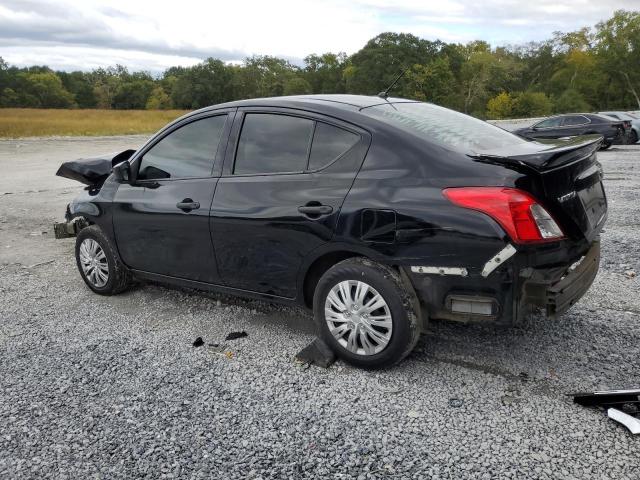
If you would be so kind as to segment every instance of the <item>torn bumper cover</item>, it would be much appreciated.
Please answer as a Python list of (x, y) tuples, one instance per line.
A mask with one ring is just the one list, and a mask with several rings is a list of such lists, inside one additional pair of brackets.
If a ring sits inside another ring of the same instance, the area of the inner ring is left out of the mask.
[(577, 248), (560, 245), (546, 249), (544, 253), (520, 251), (509, 243), (479, 267), (442, 267), (419, 265), (412, 265), (406, 271), (421, 303), (430, 318), (467, 322), (484, 321), (493, 321), (504, 324), (518, 323), (535, 307), (543, 309), (549, 317), (553, 318), (563, 313), (579, 300), (590, 287), (599, 269), (600, 243), (597, 239), (590, 244)]
[(590, 248), (581, 260), (570, 267), (568, 271), (557, 281), (553, 283), (537, 283), (537, 279), (541, 276), (534, 270), (531, 279), (524, 284), (524, 294), (522, 299), (523, 303), (545, 308), (547, 316), (553, 318), (565, 312), (583, 296), (593, 283), (599, 269), (600, 259), (600, 241), (596, 240), (592, 243)]

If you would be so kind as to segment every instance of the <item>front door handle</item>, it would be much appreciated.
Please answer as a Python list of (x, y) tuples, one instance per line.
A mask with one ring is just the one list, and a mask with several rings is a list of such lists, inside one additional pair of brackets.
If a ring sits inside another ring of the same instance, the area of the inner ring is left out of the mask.
[(177, 208), (182, 210), (185, 212), (189, 212), (200, 208), (200, 206), (199, 202), (194, 201), (189, 198), (187, 198), (182, 201), (177, 203), (176, 206)]
[(329, 214), (333, 212), (333, 208), (328, 205), (307, 205), (298, 207), (298, 211), (303, 214), (311, 216), (316, 216), (325, 215)]

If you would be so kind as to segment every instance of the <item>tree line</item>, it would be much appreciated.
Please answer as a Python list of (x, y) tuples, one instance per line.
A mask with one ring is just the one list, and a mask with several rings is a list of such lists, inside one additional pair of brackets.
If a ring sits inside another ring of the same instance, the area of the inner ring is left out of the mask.
[(493, 47), (486, 42), (476, 41), (464, 44), (425, 40), (407, 33), (383, 33), (368, 41), (362, 49), (350, 56), (343, 53), (312, 54), (305, 57), (302, 67), (273, 56), (253, 56), (236, 66), (211, 57), (192, 67), (171, 67), (158, 77), (142, 71), (132, 72), (121, 66), (74, 72), (54, 71), (44, 65), (21, 68), (8, 65), (0, 56), (0, 107), (138, 109), (193, 109), (237, 99), (298, 94), (325, 93), (375, 94), (389, 86), (400, 72), (407, 71), (392, 91), (392, 95), (432, 102), (483, 118), (505, 118), (542, 116), (557, 112), (615, 109), (640, 109), (640, 12), (618, 10), (607, 20), (569, 33), (557, 32), (549, 40), (514, 46)]

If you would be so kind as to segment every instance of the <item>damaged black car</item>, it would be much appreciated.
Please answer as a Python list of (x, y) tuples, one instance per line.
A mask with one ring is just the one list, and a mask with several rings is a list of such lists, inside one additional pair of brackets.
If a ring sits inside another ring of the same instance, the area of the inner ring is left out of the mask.
[(516, 323), (536, 307), (552, 318), (564, 312), (587, 292), (599, 268), (599, 237), (608, 213), (597, 151), (604, 137), (588, 135), (556, 140), (527, 140), (469, 116), (431, 104), (400, 99), (345, 95), (313, 95), (236, 101), (195, 111), (169, 124), (135, 152), (64, 164), (58, 174), (85, 182), (88, 188), (68, 206), (65, 222), (55, 226), (58, 237), (75, 236), (78, 271), (90, 289), (105, 296), (123, 292), (136, 280), (149, 280), (300, 305), (313, 310), (319, 336), (346, 362), (369, 368), (393, 365), (410, 353), (429, 319)]

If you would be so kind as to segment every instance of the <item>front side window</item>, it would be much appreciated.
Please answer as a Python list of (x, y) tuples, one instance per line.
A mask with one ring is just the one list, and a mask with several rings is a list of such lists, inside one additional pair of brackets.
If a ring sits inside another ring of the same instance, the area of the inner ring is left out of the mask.
[(227, 115), (219, 115), (198, 120), (181, 127), (166, 136), (145, 153), (141, 161), (138, 174), (138, 179), (171, 179), (191, 177), (205, 177), (211, 174), (216, 153), (226, 121)]
[(310, 144), (314, 125), (314, 120), (278, 114), (258, 113), (249, 113), (245, 115), (242, 129), (238, 143), (233, 174), (260, 174), (302, 172), (306, 169)]
[(431, 104), (416, 102), (409, 103), (390, 103), (364, 108), (361, 112), (407, 132), (451, 149), (466, 152), (478, 152), (527, 142), (525, 140), (505, 130), (478, 119), (446, 108)]

